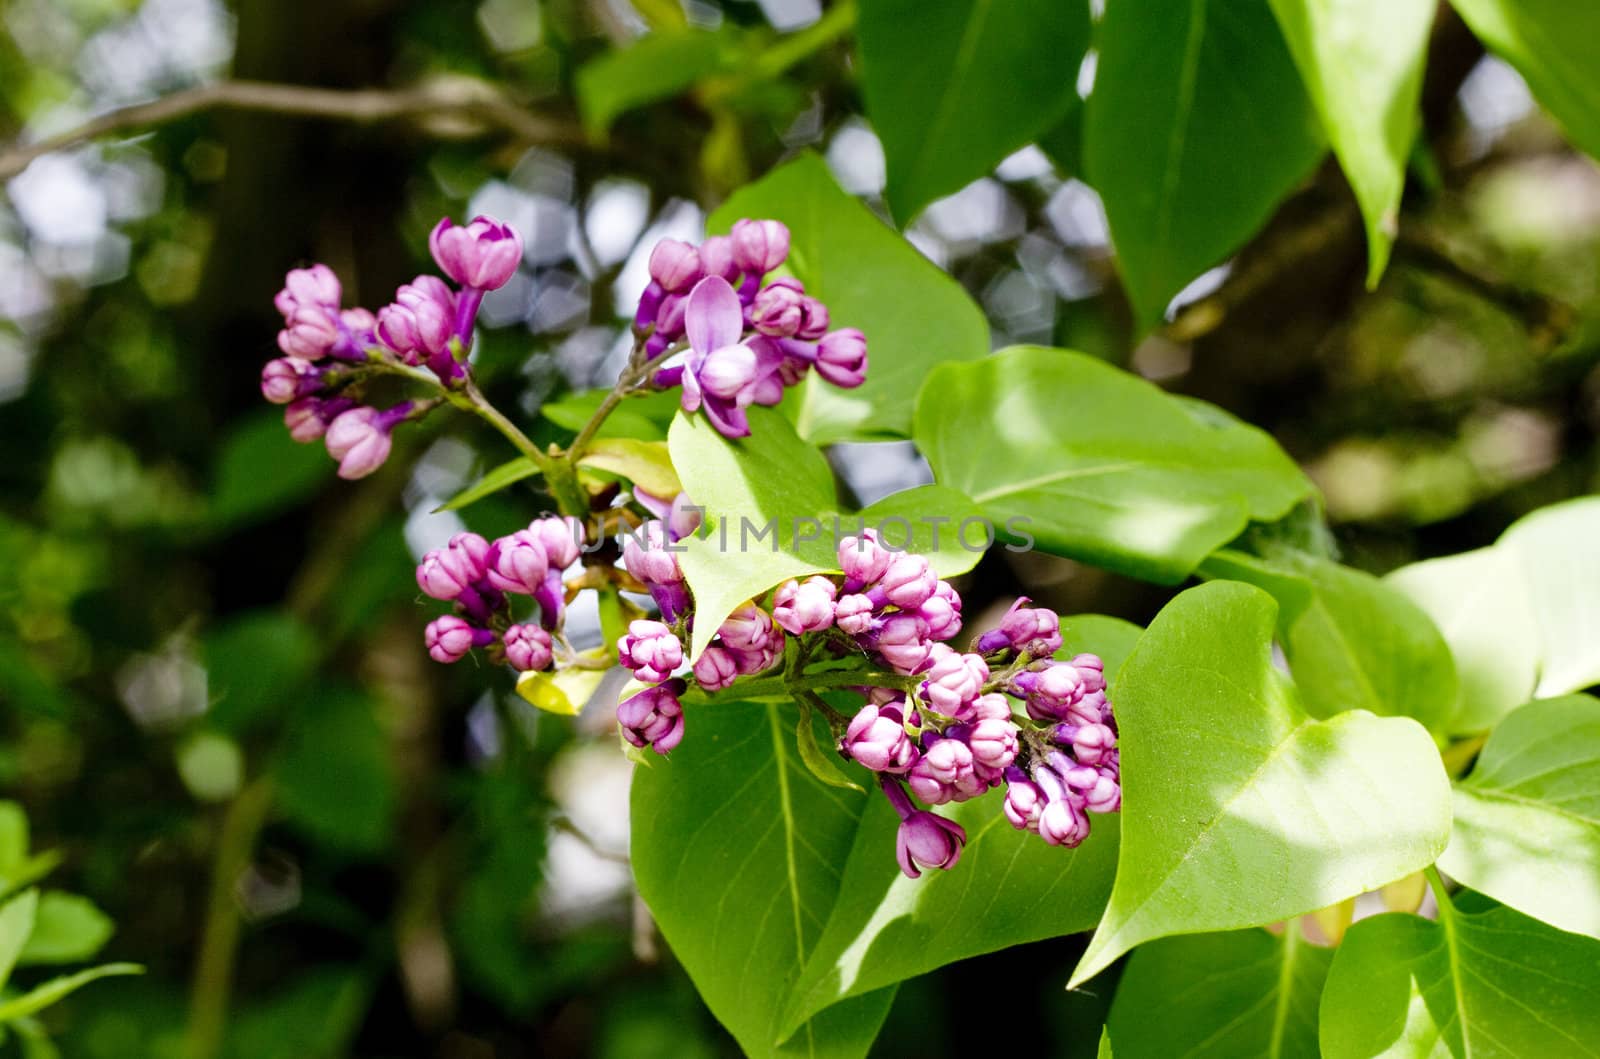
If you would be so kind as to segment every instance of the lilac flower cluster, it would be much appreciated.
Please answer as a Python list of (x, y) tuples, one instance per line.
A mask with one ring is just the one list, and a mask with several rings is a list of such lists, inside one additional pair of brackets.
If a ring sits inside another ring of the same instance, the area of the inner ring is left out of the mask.
[[(1065, 662), (1052, 657), (1063, 646), (1057, 615), (1021, 600), (965, 653), (944, 643), (961, 630), (961, 599), (921, 555), (888, 550), (869, 532), (841, 541), (837, 555), (842, 574), (787, 581), (772, 592), (769, 608), (749, 600), (729, 617), (692, 667), (692, 679), (706, 693), (728, 688), (740, 677), (768, 671), (784, 656), (784, 634), (801, 638), (801, 651), (863, 656), (883, 667), (882, 686), (856, 687), (866, 700), (853, 717), (839, 719), (839, 753), (879, 775), (879, 785), (902, 819), (897, 848), (900, 866), (913, 879), (926, 868), (954, 866), (967, 838), (961, 826), (913, 803), (912, 797), (929, 807), (965, 801), (1004, 785), (1006, 818), (1018, 829), (1035, 833), (1052, 845), (1077, 846), (1090, 832), (1089, 814), (1120, 809), (1120, 772), (1116, 729), (1099, 658), (1085, 653)], [(662, 621), (635, 621), (618, 645), (619, 658), (649, 689), (621, 703), (617, 717), (629, 742), (666, 754), (683, 738), (684, 644), (692, 607), (673, 553), (648, 546), (671, 535), (662, 524), (652, 523), (639, 541), (625, 544), (626, 561), (662, 607)]]
[[(428, 596), (454, 604), (453, 612), (431, 621), (425, 629), (425, 643), (431, 657), (439, 663), (456, 663), (474, 648), (487, 648), (491, 661), (504, 662), (519, 671), (541, 671), (553, 664), (567, 597), (562, 573), (577, 560), (584, 542), (583, 524), (575, 518), (546, 517), (535, 521), (526, 528), (491, 542), (472, 532), (455, 534), (444, 547), (428, 552), (416, 569), (417, 584)], [(535, 618), (518, 620), (515, 597), (530, 597), (537, 608)]]
[(743, 219), (735, 223), (729, 236), (712, 236), (697, 247), (678, 240), (664, 240), (655, 247), (648, 263), (652, 279), (639, 301), (634, 328), (644, 339), (643, 354), (650, 360), (661, 359), (651, 378), (658, 388), (682, 387), (681, 404), (685, 411), (703, 410), (715, 428), (727, 437), (742, 437), (750, 433), (745, 409), (752, 405), (777, 405), (788, 387), (798, 384), (813, 367), (824, 380), (846, 389), (861, 385), (867, 370), (866, 337), (854, 328), (831, 330), (827, 306), (805, 293), (802, 282), (785, 276), (762, 285), (788, 258), (791, 234), (780, 221)]
[(393, 427), (432, 409), (435, 401), (404, 401), (384, 410), (360, 403), (362, 387), (375, 368), (426, 368), (445, 387), (456, 388), (466, 384), (466, 364), (478, 308), (485, 293), (504, 285), (515, 272), (523, 252), (520, 236), (508, 226), (483, 216), (462, 227), (442, 218), (430, 236), (430, 249), (441, 270), (461, 288), (455, 291), (438, 276), (422, 275), (397, 289), (394, 301), (374, 314), (363, 308), (341, 309), (342, 287), (336, 275), (323, 263), (290, 271), (274, 303), (285, 320), (277, 342), (284, 356), (266, 363), (260, 378), (263, 397), (285, 406), (285, 422), (294, 440), (305, 443), (322, 439), (344, 478), (355, 479), (372, 473), (389, 457)]

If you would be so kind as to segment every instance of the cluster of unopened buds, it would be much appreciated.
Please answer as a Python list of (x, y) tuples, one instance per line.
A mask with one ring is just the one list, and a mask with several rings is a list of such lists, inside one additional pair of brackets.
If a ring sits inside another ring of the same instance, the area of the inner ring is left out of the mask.
[(1057, 615), (1019, 600), (996, 628), (980, 635), (964, 653), (943, 642), (961, 632), (961, 598), (920, 555), (889, 550), (869, 531), (840, 541), (837, 557), (842, 574), (787, 581), (771, 593), (769, 606), (747, 601), (727, 618), (691, 668), (683, 643), (692, 624), (690, 601), (673, 553), (660, 545), (676, 538), (665, 524), (653, 521), (623, 547), (628, 569), (644, 583), (662, 610), (662, 620), (635, 620), (617, 646), (620, 660), (646, 688), (618, 705), (618, 722), (628, 742), (666, 754), (684, 738), (683, 697), (691, 682), (708, 694), (730, 687), (740, 678), (773, 670), (785, 656), (785, 636), (800, 637), (799, 656), (805, 660), (861, 656), (877, 666), (879, 683), (852, 687), (865, 700), (852, 718), (832, 711), (839, 753), (878, 775), (878, 783), (901, 818), (896, 855), (907, 876), (956, 864), (967, 837), (960, 825), (913, 802), (930, 807), (969, 800), (1004, 785), (1004, 814), (1014, 827), (1037, 834), (1049, 844), (1074, 847), (1090, 834), (1090, 813), (1116, 812), (1122, 803), (1116, 728), (1099, 657), (1088, 654), (1057, 661), (1062, 642)]
[(438, 266), (460, 289), (454, 289), (438, 276), (422, 275), (397, 289), (394, 301), (374, 314), (363, 308), (341, 309), (342, 287), (335, 273), (323, 263), (290, 271), (274, 303), (285, 321), (276, 341), (283, 356), (266, 363), (261, 376), (261, 391), (270, 402), (285, 405), (285, 422), (294, 440), (305, 443), (322, 439), (345, 479), (363, 478), (381, 466), (390, 454), (392, 429), (404, 420), (420, 418), (438, 404), (438, 399), (405, 400), (383, 409), (362, 403), (365, 385), (376, 373), (426, 369), (446, 390), (464, 387), (477, 312), (485, 294), (506, 284), (522, 259), (522, 240), (513, 228), (480, 216), (463, 227), (443, 218), (430, 234), (429, 247)]
[(787, 387), (799, 384), (813, 367), (825, 381), (846, 389), (861, 385), (867, 370), (866, 340), (861, 331), (851, 328), (832, 330), (826, 305), (806, 294), (802, 282), (790, 277), (766, 279), (788, 259), (790, 231), (779, 221), (742, 219), (734, 224), (729, 235), (709, 237), (697, 247), (678, 240), (662, 240), (648, 259), (651, 279), (639, 302), (634, 327), (651, 384), (659, 388), (682, 387), (681, 404), (685, 411), (702, 410), (714, 427), (728, 438), (748, 435), (747, 407), (778, 405)]

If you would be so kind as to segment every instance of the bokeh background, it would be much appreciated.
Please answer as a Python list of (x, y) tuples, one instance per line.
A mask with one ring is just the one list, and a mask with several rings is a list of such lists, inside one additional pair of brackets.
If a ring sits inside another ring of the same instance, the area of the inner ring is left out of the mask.
[[(609, 382), (626, 352), (625, 324), (658, 237), (698, 237), (707, 209), (796, 150), (821, 152), (844, 187), (881, 209), (883, 156), (861, 104), (851, 45), (852, 7), (810, 0), (239, 0), (0, 0), (0, 138), (32, 142), (104, 111), (227, 78), (473, 99), (488, 86), (533, 120), (508, 122), (449, 107), (368, 122), (215, 108), (41, 157), (6, 177), (0, 209), (0, 786), (28, 808), (37, 841), (66, 855), (52, 883), (88, 895), (120, 924), (106, 955), (147, 964), (147, 976), (98, 983), (48, 1015), (64, 1055), (95, 1058), (736, 1055), (633, 896), (626, 858), (628, 769), (601, 708), (575, 721), (541, 715), (512, 696), (506, 674), (427, 661), (411, 563), (463, 523), (433, 508), (510, 453), (459, 417), (403, 433), (386, 469), (360, 484), (338, 483), (321, 448), (293, 446), (256, 389), (278, 325), (270, 300), (287, 268), (323, 259), (345, 277), (347, 299), (374, 306), (427, 265), (425, 235), (439, 215), (496, 214), (525, 235), (525, 268), (486, 302), (479, 369), (493, 398), (539, 438), (562, 438), (564, 397)], [(1488, 57), (1447, 10), (1435, 31), (1424, 98), (1425, 121), (1393, 267), (1371, 292), (1355, 202), (1330, 161), (1291, 198), (1252, 245), (1179, 296), (1164, 330), (1134, 335), (1096, 194), (1072, 175), (1071, 150), (1026, 149), (914, 222), (907, 236), (985, 306), (998, 345), (1029, 341), (1084, 349), (1266, 427), (1317, 479), (1343, 560), (1374, 571), (1487, 544), (1520, 513), (1600, 485), (1600, 168), (1565, 145), (1511, 68)], [(876, 1053), (949, 1056), (996, 1041), (1057, 1056), (1091, 1052), (1107, 996), (1062, 992), (1077, 944), (1063, 939), (957, 965), (904, 986)], [(577, 70), (648, 32), (689, 25), (716, 37), (671, 98), (626, 112), (605, 138), (585, 135), (574, 101)], [(960, 583), (971, 615), (1028, 589), (1063, 613), (1098, 611), (1146, 621), (1169, 593), (1058, 559), (998, 552)], [(863, 503), (927, 477), (908, 443), (836, 448), (841, 488)], [(538, 496), (512, 490), (468, 509), (470, 529), (503, 534), (538, 512)], [(599, 642), (598, 621), (579, 601), (573, 638)]]

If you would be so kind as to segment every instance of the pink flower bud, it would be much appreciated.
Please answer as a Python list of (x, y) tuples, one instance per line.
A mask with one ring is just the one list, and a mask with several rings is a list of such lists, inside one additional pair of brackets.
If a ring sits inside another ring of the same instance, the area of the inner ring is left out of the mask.
[(538, 625), (526, 624), (514, 624), (507, 628), (503, 636), (506, 660), (515, 669), (522, 672), (545, 670), (553, 661), (553, 645), (551, 635)]
[(755, 382), (759, 371), (759, 363), (755, 352), (746, 344), (736, 344), (717, 349), (705, 355), (694, 372), (700, 386), (707, 393), (726, 400), (734, 400)]
[(722, 690), (732, 685), (741, 672), (736, 658), (733, 653), (720, 646), (712, 645), (704, 650), (698, 660), (694, 663), (693, 672), (697, 684), (706, 691), (711, 692)]
[(1024, 597), (1017, 601), (1002, 620), (999, 628), (1017, 650), (1023, 651), (1036, 658), (1048, 658), (1061, 648), (1062, 640), (1059, 630), (1059, 618), (1051, 609), (1022, 606), (1028, 600)]
[(658, 621), (640, 619), (630, 623), (629, 632), (619, 639), (617, 646), (620, 664), (633, 671), (635, 678), (644, 683), (655, 683), (668, 679), (684, 660), (682, 645), (670, 627)]
[(493, 641), (495, 635), (488, 630), (474, 627), (461, 618), (453, 615), (444, 615), (427, 624), (425, 631), (425, 642), (429, 655), (437, 662), (447, 664), (457, 662), (476, 646), (485, 646)]
[(771, 616), (752, 601), (743, 604), (733, 611), (718, 630), (718, 635), (726, 646), (737, 651), (760, 651), (766, 648), (774, 633), (774, 628)]
[(649, 258), (648, 267), (652, 279), (668, 292), (680, 292), (688, 290), (704, 275), (700, 256), (695, 247), (683, 241), (672, 239), (662, 239), (653, 249)]
[(924, 672), (925, 679), (921, 686), (921, 694), (932, 708), (942, 714), (964, 720), (970, 713), (973, 704), (982, 692), (982, 685), (989, 679), (990, 671), (982, 657), (975, 654), (961, 654), (943, 645), (937, 644), (931, 648), (930, 658), (931, 664)]
[(684, 726), (682, 708), (677, 695), (684, 689), (681, 681), (669, 681), (641, 692), (620, 703), (617, 709), (617, 720), (624, 738), (635, 747), (652, 747), (658, 754), (665, 755), (682, 741)]
[(820, 301), (807, 295), (801, 302), (802, 321), (794, 337), (806, 341), (817, 341), (824, 337), (830, 326), (830, 315), (826, 306)]
[(515, 274), (523, 252), (521, 237), (512, 227), (480, 215), (465, 226), (458, 227), (447, 217), (440, 220), (430, 235), (429, 244), (434, 259), (445, 274), (464, 287), (485, 291), (500, 288)]
[(983, 789), (974, 774), (974, 758), (970, 746), (958, 739), (925, 735), (924, 739), (934, 741), (925, 744), (923, 753), (907, 773), (906, 780), (913, 793), (926, 804), (936, 805), (972, 797)]
[(341, 336), (335, 311), (319, 305), (301, 305), (285, 316), (285, 328), (279, 332), (277, 342), (281, 351), (290, 356), (308, 360), (316, 360), (326, 356)]
[(844, 537), (837, 545), (837, 557), (846, 578), (845, 592), (857, 592), (861, 587), (873, 584), (884, 574), (895, 554), (882, 547), (873, 531), (865, 530), (861, 535)]
[(261, 375), (261, 388), (263, 396), (271, 403), (286, 404), (313, 393), (321, 387), (322, 371), (306, 360), (298, 357), (284, 357), (271, 360), (264, 366)]
[(882, 600), (905, 610), (917, 609), (934, 594), (938, 580), (933, 574), (926, 557), (912, 553), (898, 553), (893, 555), (878, 584), (867, 594), (876, 601)]
[(444, 548), (428, 551), (417, 568), (416, 576), (419, 587), (431, 597), (442, 600), (452, 600), (485, 576), (489, 544), (480, 536), (473, 533), (461, 533), (453, 536)]
[(1071, 664), (1078, 670), (1086, 691), (1090, 693), (1104, 691), (1106, 687), (1104, 676), (1103, 662), (1099, 656), (1087, 652), (1076, 656), (1071, 660)]
[(1066, 799), (1051, 799), (1038, 816), (1038, 833), (1047, 843), (1070, 848), (1078, 846), (1088, 836), (1090, 828), (1089, 822), (1082, 810)]
[(773, 620), (788, 632), (797, 635), (824, 630), (832, 626), (834, 621), (834, 605), (837, 589), (831, 580), (822, 576), (813, 576), (803, 582), (791, 579), (779, 587), (774, 596)]
[(552, 570), (565, 571), (579, 559), (586, 536), (582, 521), (574, 517), (549, 516), (533, 521), (526, 530), (539, 541), (546, 554), (549, 566)]
[(970, 748), (976, 765), (993, 770), (1003, 769), (1012, 764), (1019, 750), (1018, 727), (1008, 719), (982, 719), (973, 724), (967, 734), (967, 742)]
[(539, 539), (524, 529), (492, 543), (487, 558), (487, 579), (490, 585), (501, 591), (532, 596), (540, 592), (550, 568), (547, 555)]
[(923, 869), (950, 869), (957, 863), (967, 838), (965, 830), (954, 822), (928, 811), (917, 811), (904, 818), (897, 834), (897, 859), (903, 872), (910, 878), (919, 878)]
[(787, 258), (790, 246), (790, 234), (786, 226), (775, 220), (756, 220), (742, 219), (734, 223), (731, 232), (733, 259), (741, 272), (752, 275), (763, 275), (781, 265)]
[(383, 343), (413, 364), (447, 351), (455, 323), (455, 297), (443, 281), (434, 276), (424, 275), (398, 289), (395, 302), (381, 310), (376, 319), (376, 335)]
[(340, 464), (338, 472), (340, 477), (351, 480), (362, 478), (376, 471), (388, 457), (392, 446), (391, 431), (394, 423), (404, 416), (403, 405), (383, 412), (368, 406), (359, 406), (340, 413), (328, 426), (323, 440), (328, 452)]
[(1040, 816), (1046, 803), (1046, 796), (1043, 790), (1031, 780), (1018, 768), (1010, 767), (1005, 770), (1007, 789), (1003, 810), (1008, 821), (1016, 830), (1037, 832)]
[(872, 638), (873, 647), (884, 661), (898, 672), (906, 674), (914, 673), (926, 663), (931, 653), (932, 645), (927, 638), (927, 623), (913, 612), (897, 612), (886, 617)]
[(650, 520), (633, 532), (624, 535), (623, 557), (626, 568), (633, 576), (646, 583), (677, 584), (682, 582), (683, 576), (677, 560), (677, 554), (683, 546), (670, 544), (662, 523), (658, 520)]
[(841, 388), (853, 388), (861, 385), (866, 376), (868, 365), (866, 342), (862, 332), (852, 327), (828, 333), (818, 342), (815, 369), (827, 381)]
[(753, 650), (743, 650), (729, 647), (725, 648), (741, 675), (754, 675), (770, 669), (777, 664), (781, 657), (784, 643), (784, 633), (774, 628), (764, 648)]
[(718, 276), (731, 283), (739, 274), (739, 266), (735, 263), (732, 240), (727, 236), (711, 236), (704, 240), (698, 251), (700, 262), (705, 276)]
[(875, 608), (871, 600), (865, 595), (856, 594), (845, 596), (839, 599), (835, 607), (835, 622), (841, 630), (852, 636), (861, 637), (870, 633), (874, 619)]
[(788, 338), (796, 335), (805, 319), (803, 304), (806, 299), (797, 281), (779, 280), (758, 292), (750, 309), (751, 326), (762, 334), (779, 338)]
[(300, 443), (309, 443), (323, 438), (330, 421), (346, 410), (354, 407), (354, 402), (347, 398), (326, 399), (313, 396), (308, 396), (293, 401), (285, 409), (284, 420), (292, 439)]
[(285, 286), (275, 297), (274, 302), (280, 313), (287, 317), (298, 307), (316, 305), (337, 311), (342, 297), (341, 286), (335, 273), (327, 265), (318, 263), (306, 269), (291, 270), (285, 277)]
[(916, 749), (905, 731), (903, 712), (895, 706), (880, 707), (869, 703), (860, 710), (851, 721), (841, 742), (841, 749), (854, 760), (874, 772), (904, 773), (918, 757)]
[(936, 585), (934, 594), (918, 608), (918, 612), (928, 624), (930, 638), (937, 641), (950, 640), (959, 633), (962, 626), (960, 597), (948, 582), (940, 580)]

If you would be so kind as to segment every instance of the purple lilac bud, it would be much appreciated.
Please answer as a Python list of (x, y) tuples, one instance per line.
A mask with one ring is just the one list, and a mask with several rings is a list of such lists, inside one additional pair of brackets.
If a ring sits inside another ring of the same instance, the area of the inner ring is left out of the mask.
[(328, 399), (311, 396), (298, 399), (286, 406), (284, 418), (292, 439), (301, 443), (309, 443), (323, 438), (331, 421), (345, 411), (355, 407), (354, 401), (347, 398), (336, 398)]
[(683, 575), (677, 561), (677, 551), (682, 549), (670, 548), (665, 528), (659, 520), (652, 520), (642, 524), (636, 532), (625, 535), (623, 545), (623, 557), (627, 570), (642, 582), (662, 584), (677, 584), (683, 582)]
[(835, 606), (835, 624), (843, 631), (851, 636), (862, 637), (870, 634), (874, 621), (875, 607), (865, 595), (856, 594), (840, 597)]
[(269, 402), (276, 404), (287, 404), (314, 393), (321, 388), (324, 370), (300, 357), (283, 357), (271, 360), (264, 366), (261, 375), (261, 392)]
[(756, 220), (742, 219), (734, 223), (731, 231), (732, 253), (734, 262), (743, 273), (758, 276), (766, 274), (781, 265), (787, 258), (790, 246), (790, 234), (786, 226), (775, 220)]
[(826, 335), (831, 321), (829, 311), (824, 303), (815, 298), (808, 296), (801, 301), (802, 321), (795, 337), (805, 341), (818, 341)]
[(880, 706), (869, 703), (861, 708), (850, 722), (840, 745), (842, 751), (869, 770), (876, 772), (902, 773), (909, 769), (917, 758), (917, 751), (905, 729), (903, 711), (895, 706)]
[(869, 367), (865, 337), (861, 331), (853, 328), (847, 328), (825, 334), (818, 343), (814, 367), (825, 380), (840, 388), (852, 388), (860, 386), (865, 379)]
[(1047, 800), (1038, 817), (1038, 833), (1048, 844), (1075, 847), (1085, 839), (1089, 832), (1089, 822), (1082, 809), (1083, 797), (1067, 787), (1058, 773), (1046, 766), (1037, 766), (1033, 773), (1033, 780), (1044, 793)]
[(631, 622), (628, 633), (619, 639), (617, 646), (620, 664), (633, 671), (635, 678), (644, 683), (655, 683), (668, 679), (684, 660), (682, 644), (670, 627), (658, 621), (640, 619)]
[(932, 645), (927, 638), (927, 623), (913, 612), (897, 612), (883, 619), (881, 625), (871, 637), (873, 647), (886, 663), (900, 673), (913, 674), (926, 663), (931, 653)]
[(1039, 721), (1058, 721), (1064, 719), (1067, 712), (1084, 694), (1084, 681), (1077, 668), (1069, 662), (1050, 662), (1017, 674), (1012, 680), (1012, 692), (1024, 698), (1029, 715)]
[(587, 538), (582, 521), (574, 517), (549, 516), (533, 521), (527, 528), (527, 532), (538, 540), (545, 552), (550, 569), (565, 571), (577, 562)]
[(320, 305), (298, 306), (285, 315), (285, 326), (278, 334), (277, 343), (281, 351), (290, 356), (308, 360), (317, 360), (327, 355), (340, 338), (337, 313)]
[(538, 625), (514, 624), (507, 628), (503, 636), (503, 641), (507, 663), (519, 671), (536, 671), (546, 669), (553, 661), (553, 647), (551, 635)]
[(937, 641), (949, 640), (959, 634), (962, 626), (960, 597), (949, 583), (941, 580), (937, 582), (934, 593), (918, 608), (918, 612), (928, 624), (930, 638)]
[(394, 426), (408, 415), (412, 406), (410, 402), (402, 403), (384, 411), (367, 406), (359, 406), (340, 413), (327, 427), (324, 442), (329, 454), (340, 463), (338, 476), (350, 480), (359, 479), (376, 471), (388, 457), (392, 444), (391, 432)]
[(875, 583), (883, 576), (895, 554), (882, 547), (873, 531), (867, 530), (860, 535), (844, 537), (838, 544), (837, 557), (846, 579), (843, 591), (847, 593), (858, 593), (861, 588)]
[(687, 296), (682, 294), (668, 294), (663, 298), (657, 313), (655, 337), (663, 339), (662, 346), (663, 350), (670, 342), (683, 337), (685, 333), (685, 322), (687, 310)]
[(1077, 669), (1083, 681), (1086, 691), (1090, 693), (1105, 691), (1105, 686), (1103, 660), (1098, 656), (1087, 652), (1076, 656), (1071, 660), (1071, 664)]
[(781, 338), (795, 337), (805, 320), (804, 304), (806, 299), (799, 281), (779, 279), (756, 294), (749, 313), (751, 326), (761, 334)]
[(701, 258), (695, 247), (688, 243), (674, 239), (663, 239), (654, 247), (649, 258), (648, 267), (650, 276), (664, 291), (677, 293), (687, 291), (704, 276)]
[(932, 572), (927, 559), (923, 556), (912, 553), (899, 553), (894, 555), (877, 584), (866, 595), (879, 605), (890, 604), (906, 610), (913, 610), (919, 607), (934, 594), (938, 580)]
[(971, 749), (964, 741), (954, 738), (942, 738), (932, 732), (924, 736), (923, 751), (905, 777), (911, 790), (925, 804), (937, 805), (972, 797), (982, 792), (984, 785), (974, 774), (974, 759)]
[(740, 652), (761, 652), (767, 647), (775, 632), (771, 616), (752, 601), (748, 601), (733, 611), (718, 630), (718, 635), (726, 646)]
[(733, 653), (721, 646), (713, 645), (704, 650), (693, 666), (693, 674), (698, 685), (709, 693), (730, 687), (741, 673), (737, 659)]
[(1080, 725), (1062, 722), (1052, 730), (1052, 739), (1057, 743), (1071, 748), (1075, 759), (1082, 764), (1092, 766), (1101, 764), (1117, 746), (1117, 737), (1110, 727), (1099, 723)]
[(775, 623), (792, 634), (797, 635), (825, 630), (833, 625), (835, 598), (838, 590), (831, 580), (822, 576), (813, 576), (802, 582), (791, 579), (779, 587), (775, 593), (772, 617)]
[(515, 274), (523, 252), (521, 237), (513, 228), (486, 216), (478, 216), (465, 226), (457, 226), (447, 217), (441, 219), (430, 235), (429, 244), (431, 253), (443, 272), (463, 287), (486, 291), (500, 288)]
[(965, 830), (959, 825), (936, 814), (915, 808), (898, 781), (887, 775), (880, 775), (880, 786), (902, 821), (897, 836), (897, 859), (904, 873), (911, 878), (920, 878), (921, 870), (932, 868), (949, 869), (957, 863), (967, 838)]
[(979, 652), (986, 654), (1001, 650), (1012, 649), (1024, 652), (1035, 658), (1048, 658), (1061, 648), (1062, 640), (1059, 630), (1059, 618), (1052, 610), (1027, 606), (1030, 601), (1026, 596), (1017, 599), (997, 627), (983, 634), (976, 647)]
[(342, 290), (336, 274), (327, 265), (318, 263), (306, 269), (291, 270), (285, 277), (285, 287), (275, 296), (274, 303), (280, 313), (287, 317), (301, 306), (320, 306), (337, 311), (342, 297)]
[(376, 336), (409, 363), (414, 364), (446, 352), (453, 333), (456, 311), (455, 296), (444, 282), (435, 276), (423, 275), (397, 289), (395, 302), (379, 311), (376, 320)]
[(1004, 695), (996, 691), (979, 696), (973, 703), (971, 709), (971, 718), (973, 722), (990, 719), (1012, 720), (1012, 711), (1010, 700)]
[(417, 584), (427, 595), (440, 600), (453, 600), (487, 574), (486, 559), (489, 549), (488, 541), (474, 533), (460, 533), (451, 537), (446, 547), (427, 552), (416, 570)]
[(635, 747), (649, 747), (664, 756), (681, 742), (684, 728), (682, 708), (678, 696), (686, 686), (682, 680), (673, 680), (645, 690), (621, 702), (617, 709), (617, 720), (624, 738)]
[(1008, 719), (983, 719), (972, 724), (967, 733), (967, 742), (971, 750), (975, 766), (998, 772), (1011, 765), (1019, 750), (1018, 727)]
[(731, 283), (739, 276), (739, 266), (735, 263), (732, 239), (727, 236), (711, 236), (703, 241), (698, 252), (704, 275), (709, 276), (717, 276)]
[(447, 664), (458, 661), (474, 647), (486, 646), (494, 641), (494, 634), (489, 630), (475, 627), (459, 617), (452, 615), (444, 615), (427, 624), (425, 631), (425, 642), (429, 655), (437, 662)]
[(969, 719), (972, 705), (982, 692), (983, 684), (989, 679), (990, 671), (982, 657), (975, 654), (961, 654), (942, 644), (934, 644), (930, 653), (931, 664), (924, 672), (925, 679), (920, 688), (923, 699), (935, 710), (942, 714), (962, 720)]
[(490, 585), (501, 591), (533, 596), (541, 591), (550, 569), (547, 555), (539, 538), (524, 529), (496, 540), (492, 545), (487, 556), (487, 579)]
[(745, 650), (729, 647), (725, 648), (742, 675), (751, 675), (763, 672), (773, 667), (781, 657), (785, 641), (783, 633), (774, 628), (764, 647), (760, 649)]
[(1004, 777), (1008, 787), (1003, 808), (1004, 814), (1013, 827), (1020, 831), (1038, 832), (1039, 819), (1047, 800), (1044, 791), (1019, 768), (1013, 766), (1005, 769)]

